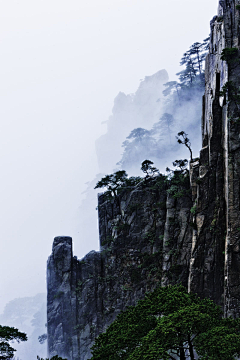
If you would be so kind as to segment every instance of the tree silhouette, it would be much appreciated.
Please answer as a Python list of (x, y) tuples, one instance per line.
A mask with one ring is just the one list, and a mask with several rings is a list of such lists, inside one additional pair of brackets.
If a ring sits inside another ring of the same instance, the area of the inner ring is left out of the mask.
[(151, 166), (153, 165), (153, 162), (149, 160), (144, 160), (146, 161), (143, 161), (141, 165), (141, 169), (145, 175), (145, 178), (151, 177), (157, 174), (159, 174), (159, 170), (155, 167)]
[(21, 341), (27, 341), (27, 336), (26, 334), (21, 332), (17, 329), (13, 327), (3, 326), (0, 325), (0, 360), (7, 360), (12, 359), (16, 350), (12, 347), (10, 346), (9, 342), (12, 342), (17, 341), (18, 343)]
[(118, 190), (126, 184), (127, 175), (126, 171), (122, 170), (120, 170), (111, 175), (107, 175), (104, 177), (99, 181), (97, 183), (94, 189), (101, 188), (105, 188), (107, 191), (107, 195), (113, 196), (116, 197), (117, 195)]
[(184, 145), (188, 148), (190, 153), (190, 158), (192, 162), (193, 159), (191, 145), (191, 143), (188, 137), (187, 138), (188, 134), (187, 134), (183, 131), (182, 131), (178, 133), (178, 137), (177, 135), (176, 138), (179, 144), (183, 144)]

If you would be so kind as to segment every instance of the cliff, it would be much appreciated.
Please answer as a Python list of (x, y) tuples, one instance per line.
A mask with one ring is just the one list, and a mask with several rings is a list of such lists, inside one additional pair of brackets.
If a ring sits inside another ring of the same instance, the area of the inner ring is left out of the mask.
[[(210, 50), (207, 56), (205, 77), (206, 81), (205, 94), (203, 100), (202, 135), (203, 147), (200, 153), (200, 159), (198, 163), (193, 164), (193, 170), (196, 193), (195, 201), (196, 211), (195, 221), (196, 227), (193, 238), (189, 285), (189, 289), (202, 295), (210, 297), (216, 302), (223, 306), (226, 316), (239, 316), (240, 284), (239, 250), (240, 222), (240, 199), (239, 194), (240, 169), (239, 165), (240, 157), (240, 140), (239, 135), (240, 131), (238, 90), (240, 85), (239, 36), (240, 13), (237, 7), (238, 1), (219, 1), (218, 15), (211, 20), (211, 33)], [(225, 53), (224, 59), (222, 55), (223, 49)]]
[(52, 254), (48, 261), (48, 343), (50, 356), (58, 354), (71, 360), (85, 360), (90, 358), (90, 348), (96, 336), (103, 331), (126, 306), (135, 304), (137, 300), (160, 283), (164, 286), (170, 283), (180, 282), (190, 290), (197, 293), (202, 297), (207, 296), (223, 307), (226, 316), (239, 317), (240, 285), (240, 249), (239, 245), (240, 227), (240, 101), (239, 93), (240, 79), (239, 43), (240, 39), (239, 27), (240, 13), (235, 0), (223, 0), (219, 2), (218, 14), (211, 22), (210, 50), (207, 56), (205, 76), (206, 85), (203, 100), (202, 131), (202, 147), (199, 158), (190, 163), (190, 180), (173, 186), (165, 181), (161, 176), (148, 181), (143, 181), (135, 187), (126, 189), (114, 199), (108, 200), (104, 194), (99, 196), (99, 225), (101, 252), (89, 252), (83, 260), (79, 261), (72, 253), (72, 239), (68, 237), (58, 237), (54, 239)]
[(173, 192), (167, 192), (166, 178), (161, 176), (156, 178), (141, 182), (138, 186), (126, 189), (116, 198), (109, 201), (104, 194), (99, 196), (99, 225), (101, 252), (92, 251), (81, 260), (77, 260), (72, 253), (72, 239), (68, 237), (58, 237), (54, 239), (52, 254), (49, 259), (47, 268), (48, 288), (48, 336), (49, 352), (51, 356), (58, 354), (69, 359), (79, 359), (84, 360), (90, 358), (90, 348), (96, 336), (105, 329), (126, 306), (135, 304), (137, 300), (143, 297), (146, 291), (151, 291), (160, 282), (164, 284), (180, 282), (187, 286), (191, 248), (192, 228), (189, 224), (192, 203), (189, 191), (189, 181), (187, 177), (184, 184), (175, 187)]

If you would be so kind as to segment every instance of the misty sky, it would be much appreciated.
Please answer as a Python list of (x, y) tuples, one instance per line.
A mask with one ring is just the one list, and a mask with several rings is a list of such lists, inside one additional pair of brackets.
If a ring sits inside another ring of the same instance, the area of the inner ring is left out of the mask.
[(0, 42), (1, 46), (0, 69), (0, 125), (0, 163), (1, 167), (0, 188), (1, 207), (0, 211), (1, 253), (0, 272), (0, 313), (7, 301), (17, 297), (31, 296), (46, 290), (45, 277), (46, 261), (51, 251), (53, 237), (59, 235), (73, 236), (75, 253), (80, 258), (88, 251), (97, 248), (97, 238), (86, 244), (79, 225), (78, 210), (85, 185), (98, 171), (94, 142), (105, 130), (105, 125), (100, 124), (110, 116), (114, 98), (119, 92), (132, 93), (136, 91), (140, 80), (164, 68), (168, 71), (171, 81), (178, 70), (180, 58), (193, 42), (202, 41), (209, 33), (209, 22), (217, 10), (217, 0), (173, 0), (169, 1), (157, 0), (40, 0), (0, 0)]

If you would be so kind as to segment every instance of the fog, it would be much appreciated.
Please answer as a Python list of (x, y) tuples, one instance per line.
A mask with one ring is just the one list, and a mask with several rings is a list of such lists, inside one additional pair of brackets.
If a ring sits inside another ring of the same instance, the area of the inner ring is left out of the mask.
[(209, 34), (209, 22), (216, 12), (217, 1), (175, 0), (168, 2), (161, 0), (108, 0), (70, 1), (43, 0), (39, 2), (23, 0), (0, 1), (0, 39), (1, 43), (0, 90), (1, 99), (0, 114), (1, 123), (0, 140), (0, 161), (1, 167), (0, 190), (1, 199), (0, 220), (1, 242), (0, 314), (6, 303), (15, 298), (32, 296), (46, 291), (45, 275), (47, 258), (50, 253), (54, 236), (68, 235), (73, 237), (75, 254), (80, 258), (93, 249), (98, 249), (97, 226), (96, 217), (90, 226), (96, 230), (87, 234), (87, 227), (82, 228), (83, 191), (87, 189), (86, 182), (94, 180), (96, 174), (106, 170), (99, 168), (95, 148), (95, 141), (107, 131), (106, 121), (111, 114), (115, 98), (120, 91), (126, 94), (136, 93), (141, 80), (163, 69), (167, 70), (170, 80), (174, 80), (176, 72), (180, 71), (179, 60), (192, 43), (203, 40)]

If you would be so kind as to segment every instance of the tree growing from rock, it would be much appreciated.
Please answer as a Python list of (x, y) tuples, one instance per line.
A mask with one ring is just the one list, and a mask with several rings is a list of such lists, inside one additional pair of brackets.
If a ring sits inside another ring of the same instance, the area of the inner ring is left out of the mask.
[(107, 189), (106, 194), (116, 197), (117, 195), (117, 191), (122, 187), (125, 185), (126, 181), (128, 175), (125, 170), (120, 170), (111, 175), (107, 175), (104, 177), (99, 181), (97, 183), (94, 189), (101, 188)]
[(193, 159), (191, 145), (190, 139), (188, 138), (188, 134), (187, 134), (183, 131), (181, 131), (181, 133), (180, 131), (176, 137), (177, 140), (179, 144), (181, 144), (185, 145), (188, 149), (190, 153), (190, 160), (192, 161)]

